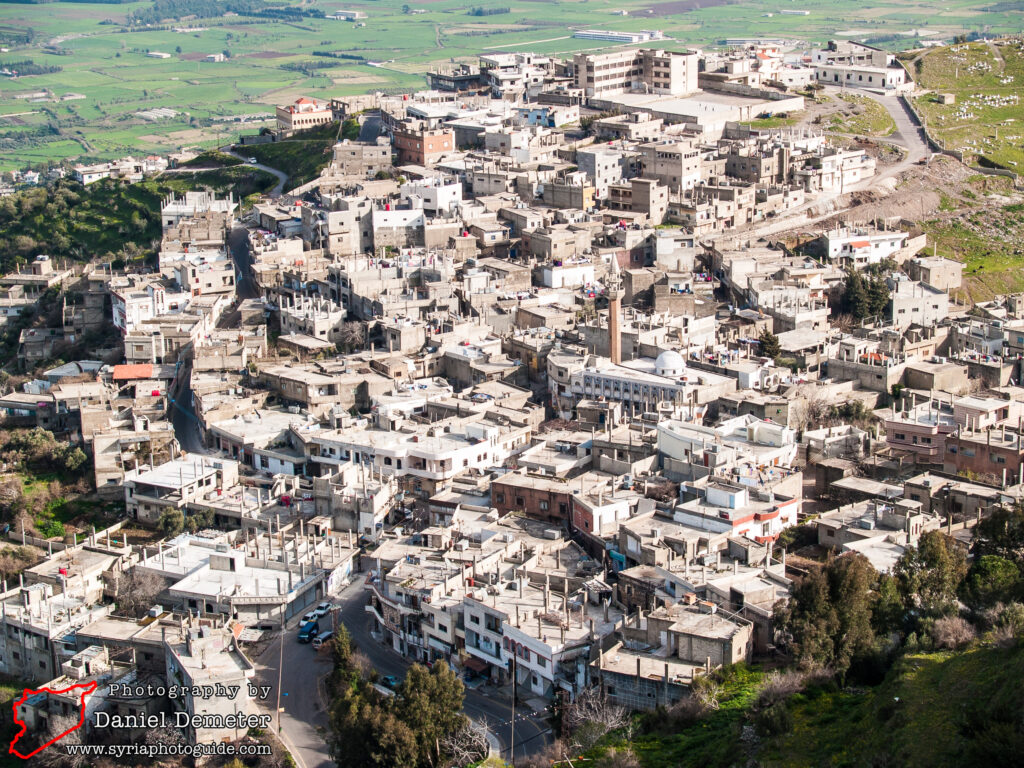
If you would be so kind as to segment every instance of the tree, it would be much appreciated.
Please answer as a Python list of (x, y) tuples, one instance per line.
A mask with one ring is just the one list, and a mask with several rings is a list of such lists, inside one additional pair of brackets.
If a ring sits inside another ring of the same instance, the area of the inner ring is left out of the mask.
[(759, 337), (760, 351), (761, 355), (765, 357), (774, 358), (780, 354), (781, 350), (778, 337), (766, 328), (765, 328)]
[(358, 139), (360, 131), (360, 125), (358, 119), (354, 117), (349, 117), (342, 123), (341, 132), (341, 139), (354, 140)]
[(178, 535), (185, 529), (185, 522), (184, 515), (181, 510), (175, 509), (169, 509), (164, 511), (159, 519), (158, 526), (162, 533), (167, 537), (173, 537)]
[(867, 299), (870, 316), (881, 316), (884, 312), (889, 302), (890, 296), (890, 292), (885, 279), (879, 275), (875, 275), (871, 279), (867, 286)]
[(566, 708), (563, 717), (563, 723), (571, 735), (574, 742), (579, 743), (584, 750), (589, 749), (606, 734), (625, 726), (629, 722), (628, 714), (625, 709), (610, 702), (602, 689), (596, 686), (582, 690)]
[(884, 635), (890, 632), (903, 630), (906, 614), (905, 604), (896, 579), (893, 575), (887, 573), (880, 576), (876, 589), (877, 598), (873, 609), (872, 620), (875, 632), (880, 635)]
[(70, 472), (75, 472), (83, 466), (88, 461), (88, 457), (82, 449), (76, 446), (72, 447), (68, 446), (62, 453), (63, 462), (66, 469)]
[(874, 642), (872, 623), (872, 588), (877, 576), (869, 561), (860, 553), (845, 553), (795, 584), (788, 601), (781, 601), (775, 608), (780, 643), (788, 647), (801, 664), (833, 668), (843, 676), (854, 660), (870, 651)]
[[(92, 764), (92, 760), (79, 749), (85, 742), (83, 736), (83, 729), (78, 727), (78, 718), (67, 715), (54, 715), (49, 720), (49, 726), (47, 730), (47, 738), (54, 738), (64, 734), (60, 739), (58, 748), (52, 748), (44, 749), (31, 759), (39, 765), (56, 768), (84, 768)], [(78, 747), (74, 752), (67, 747)]]
[(332, 710), (330, 734), (328, 744), (332, 757), (337, 764), (352, 768), (407, 768), (418, 765), (418, 747), (416, 738), (411, 729), (392, 712), (390, 704), (375, 693), (364, 692), (354, 689), (346, 689), (339, 692)]
[(408, 727), (414, 735), (417, 747), (417, 764), (421, 766), (434, 765), (443, 758), (438, 753), (440, 741), (466, 727), (466, 717), (461, 713), (464, 695), (464, 685), (447, 664), (437, 663), (429, 670), (418, 663), (412, 666), (396, 692), (393, 708), (396, 716)]
[(356, 321), (349, 321), (342, 324), (339, 330), (337, 344), (345, 352), (350, 352), (362, 348), (365, 340), (365, 327), (364, 323)]
[(974, 532), (975, 540), (973, 548), (975, 557), (987, 555), (996, 555), (1016, 563), (1019, 568), (1024, 568), (1024, 509), (1020, 505), (1011, 508), (1001, 507), (996, 509), (976, 526)]
[(408, 4), (404, 4), (401, 8), (403, 14), (408, 14), (411, 12), (411, 8)]
[(440, 747), (443, 754), (447, 755), (447, 762), (454, 768), (460, 768), (464, 766), (477, 763), (486, 758), (490, 752), (490, 745), (488, 739), (488, 729), (484, 724), (469, 719), (462, 728), (447, 735), (440, 743)]
[(998, 603), (1006, 603), (1024, 596), (1024, 582), (1019, 568), (1014, 562), (998, 555), (983, 555), (973, 563), (962, 585), (961, 593), (965, 602), (974, 609), (991, 607)]
[(939, 616), (955, 611), (958, 591), (967, 571), (965, 553), (952, 539), (939, 531), (930, 531), (922, 535), (916, 547), (908, 547), (898, 560), (893, 571), (906, 609), (915, 608), (928, 615)]
[(848, 270), (840, 305), (846, 313), (850, 314), (855, 320), (860, 320), (869, 315), (869, 307), (867, 291), (862, 276), (854, 270)]
[(166, 585), (163, 579), (154, 573), (137, 568), (133, 568), (130, 572), (118, 574), (113, 582), (115, 597), (120, 613), (132, 617), (141, 617), (153, 606), (158, 595), (162, 592)]

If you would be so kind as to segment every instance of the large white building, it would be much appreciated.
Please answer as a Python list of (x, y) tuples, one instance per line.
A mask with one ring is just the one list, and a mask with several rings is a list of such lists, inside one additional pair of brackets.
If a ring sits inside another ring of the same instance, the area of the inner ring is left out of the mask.
[(688, 369), (682, 354), (669, 350), (660, 354), (657, 359), (639, 358), (614, 365), (610, 359), (593, 355), (585, 357), (566, 354), (551, 354), (548, 358), (548, 378), (553, 407), (565, 418), (569, 419), (577, 402), (586, 399), (604, 399), (618, 401), (640, 413), (657, 411), (661, 408), (682, 408), (687, 419), (702, 419), (708, 404), (724, 394), (735, 391), (735, 379), (708, 372)]
[(581, 89), (590, 98), (629, 91), (677, 96), (692, 94), (698, 90), (697, 78), (699, 57), (694, 53), (669, 51), (653, 49), (630, 49), (596, 54), (583, 53), (574, 55), (573, 60), (576, 87)]
[(876, 264), (890, 257), (906, 245), (909, 236), (907, 232), (878, 230), (873, 228), (857, 227), (837, 228), (828, 231), (822, 236), (825, 246), (826, 254), (830, 260), (845, 268), (859, 269)]

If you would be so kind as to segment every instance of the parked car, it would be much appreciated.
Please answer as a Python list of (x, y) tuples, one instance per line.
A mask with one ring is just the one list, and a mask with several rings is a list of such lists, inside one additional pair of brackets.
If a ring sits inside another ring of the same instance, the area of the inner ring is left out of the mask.
[(387, 688), (394, 690), (401, 684), (398, 678), (392, 675), (386, 675), (381, 678), (381, 684)]
[(322, 602), (311, 612), (316, 618), (320, 618), (329, 614), (332, 609), (332, 604), (328, 602)]
[(251, 164), (257, 164), (258, 162), (257, 158), (255, 157), (249, 157), (248, 159), (247, 157), (247, 162)]
[(313, 649), (318, 650), (326, 643), (330, 641), (334, 634), (334, 630), (327, 630), (317, 635), (312, 641), (312, 645)]
[(309, 622), (314, 621), (320, 617), (314, 610), (306, 613), (302, 618), (301, 624), (305, 624)]

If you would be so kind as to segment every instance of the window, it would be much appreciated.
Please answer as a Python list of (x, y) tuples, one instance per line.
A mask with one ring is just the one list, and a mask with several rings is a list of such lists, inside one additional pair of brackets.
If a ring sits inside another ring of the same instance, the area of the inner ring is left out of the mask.
[(539, 505), (539, 509), (543, 511), (547, 511), (549, 507), (549, 503), (546, 501), (540, 501), (538, 507)]
[(469, 619), (471, 623), (479, 625), (479, 617), (471, 614), (469, 617)]
[(496, 494), (495, 499), (497, 503), (502, 504), (505, 502), (505, 497), (504, 493), (500, 492)]

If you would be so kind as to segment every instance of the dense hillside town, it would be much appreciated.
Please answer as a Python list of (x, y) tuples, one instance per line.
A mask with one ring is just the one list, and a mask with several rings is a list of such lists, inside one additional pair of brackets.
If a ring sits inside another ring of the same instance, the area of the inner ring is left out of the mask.
[[(798, 55), (769, 40), (713, 51), (670, 50), (661, 35), (623, 41), (584, 31), (618, 47), (563, 59), (506, 50), (428, 73), (429, 91), (297, 99), (278, 108), (276, 130), (243, 136), (222, 157), (263, 168), (265, 153), (330, 125), (338, 131), (316, 175), (291, 189), (284, 180), (265, 196), (201, 189), (171, 193), (159, 203), (159, 238), (153, 259), (65, 259), (38, 252), (0, 279), (0, 305), (10, 343), (1, 393), (4, 541), (0, 672), (29, 687), (14, 708), (31, 741), (82, 710), (81, 742), (169, 756), (214, 743), (252, 750), (267, 765), (475, 765), (488, 758), (522, 766), (564, 764), (590, 749), (602, 765), (641, 765), (629, 742), (636, 712), (694, 722), (710, 716), (739, 668), (799, 668), (790, 696), (821, 679), (856, 682), (869, 661), (911, 647), (958, 649), (988, 630), (1010, 640), (1024, 632), (1020, 547), (1003, 546), (1024, 494), (1024, 300), (1019, 293), (972, 304), (964, 298), (962, 262), (940, 255), (927, 234), (883, 201), (908, 178), (959, 162), (938, 152), (909, 100), (914, 70), (877, 48), (845, 41)], [(787, 124), (787, 116), (854, 93), (894, 124), (890, 137), (841, 134), (824, 123)], [(169, 170), (166, 158), (75, 167), (76, 181), (129, 184)], [(451, 719), (416, 723), (413, 691), (457, 691)], [(753, 718), (762, 739), (786, 732), (783, 694)], [(385, 760), (383, 732), (406, 734)]]

